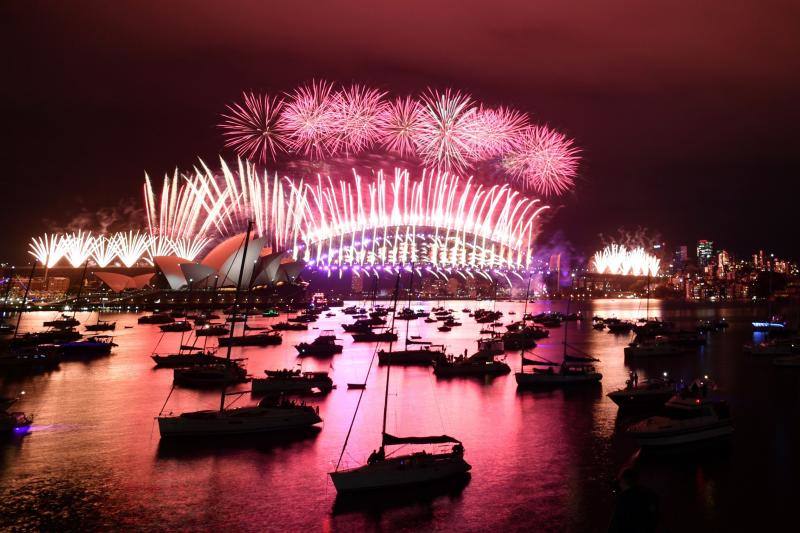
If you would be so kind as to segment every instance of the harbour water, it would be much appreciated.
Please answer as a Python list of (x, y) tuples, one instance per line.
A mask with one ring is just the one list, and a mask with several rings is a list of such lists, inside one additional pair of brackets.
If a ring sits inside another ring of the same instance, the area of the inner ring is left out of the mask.
[[(570, 344), (601, 359), (602, 385), (584, 390), (518, 391), (513, 373), (491, 379), (437, 379), (430, 368), (391, 368), (387, 431), (394, 434), (449, 434), (463, 441), (472, 471), (470, 481), (436, 491), (339, 501), (326, 473), (334, 468), (361, 391), (347, 389), (346, 383), (363, 381), (376, 345), (354, 344), (338, 325), (350, 319), (335, 308), (336, 317), (322, 317), (305, 332), (283, 332), (283, 345), (263, 348), (234, 348), (234, 356), (247, 358), (248, 373), (260, 377), (265, 369), (295, 368), (298, 360), (294, 344), (315, 338), (323, 329), (334, 329), (346, 348), (331, 359), (303, 358), (303, 370), (329, 370), (337, 388), (326, 396), (306, 399), (319, 407), (324, 422), (319, 431), (284, 439), (243, 439), (233, 442), (170, 446), (161, 444), (155, 419), (170, 392), (173, 371), (154, 368), (149, 354), (178, 349), (180, 333), (162, 335), (156, 325), (136, 325), (136, 314), (107, 314), (102, 318), (118, 322), (114, 354), (88, 362), (64, 362), (55, 372), (1, 384), (3, 395), (25, 394), (15, 408), (35, 415), (32, 433), (0, 444), (0, 528), (282, 531), (438, 530), (457, 531), (605, 531), (614, 506), (611, 480), (638, 448), (622, 431), (629, 421), (604, 394), (623, 386), (631, 369), (622, 356), (629, 338), (591, 329), (591, 320), (565, 323), (533, 351), (560, 362), (563, 328), (568, 326)], [(718, 394), (729, 399), (737, 430), (729, 443), (685, 454), (641, 458), (642, 482), (658, 493), (663, 531), (742, 531), (773, 526), (793, 516), (799, 461), (800, 372), (743, 354), (741, 345), (752, 340), (750, 322), (760, 311), (742, 307), (691, 307), (650, 302), (650, 314), (691, 328), (700, 319), (725, 317), (732, 326), (726, 331), (708, 334), (708, 344), (693, 354), (635, 362), (640, 379), (667, 372), (675, 379), (691, 380), (707, 373), (719, 386)], [(445, 301), (464, 325), (444, 334), (420, 319), (409, 323), (410, 334), (447, 345), (450, 353), (474, 351), (481, 326), (460, 310), (480, 306), (505, 311), (504, 324), (522, 317), (523, 302)], [(360, 465), (379, 444), (386, 368), (375, 366), (371, 371), (343, 463)], [(600, 300), (572, 306), (584, 315), (636, 319), (646, 314), (643, 300)], [(218, 406), (219, 393), (175, 389), (164, 411), (176, 413)], [(34, 330), (55, 313), (29, 313), (23, 317), (21, 331)], [(545, 301), (527, 305), (530, 312), (564, 310), (565, 302)], [(507, 363), (517, 371), (520, 353), (507, 352)], [(283, 318), (257, 318), (251, 324), (267, 325)], [(95, 320), (97, 315), (77, 313), (83, 324)], [(435, 302), (415, 302), (411, 307), (431, 309)], [(402, 342), (407, 324), (397, 321)], [(248, 393), (239, 402), (253, 402)]]

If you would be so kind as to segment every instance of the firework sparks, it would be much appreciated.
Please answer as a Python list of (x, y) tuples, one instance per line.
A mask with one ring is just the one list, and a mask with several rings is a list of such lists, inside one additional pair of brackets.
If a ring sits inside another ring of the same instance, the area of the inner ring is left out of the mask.
[(336, 115), (334, 107), (333, 84), (325, 81), (314, 81), (295, 90), (284, 110), (279, 122), (280, 126), (286, 130), (289, 145), (295, 151), (303, 154), (308, 157), (319, 159), (332, 153), (332, 143), (337, 133), (335, 129)]
[(117, 234), (117, 249), (118, 257), (123, 264), (129, 268), (139, 262), (147, 251), (151, 241), (152, 237), (145, 233), (130, 231), (129, 232)]
[(73, 267), (78, 267), (84, 264), (91, 255), (94, 248), (94, 237), (88, 232), (80, 231), (66, 235), (63, 240), (64, 246), (64, 256)]
[(146, 250), (148, 263), (154, 264), (155, 257), (169, 256), (175, 253), (175, 246), (173, 241), (171, 238), (161, 235), (156, 236), (151, 236)]
[(470, 163), (477, 156), (474, 147), (475, 126), (474, 122), (476, 110), (469, 96), (448, 89), (444, 92), (428, 91), (421, 99), (424, 109), (421, 125), (415, 139), (418, 153), (425, 164), (431, 167), (445, 171), (462, 171), (469, 167)]
[(476, 111), (472, 127), (472, 138), (473, 148), (478, 159), (490, 159), (501, 155), (511, 150), (522, 132), (529, 126), (529, 120), (527, 115), (518, 111), (506, 107), (492, 108), (481, 108)]
[(178, 257), (185, 259), (189, 261), (194, 261), (211, 241), (208, 238), (196, 236), (194, 237), (183, 237), (176, 239), (173, 243), (175, 252)]
[(37, 238), (33, 238), (29, 246), (29, 253), (36, 259), (38, 263), (44, 265), (48, 268), (55, 266), (61, 259), (64, 255), (65, 251), (64, 242), (64, 238), (62, 235), (50, 234), (46, 234)]
[(557, 196), (573, 188), (579, 159), (578, 149), (573, 146), (573, 142), (562, 134), (543, 126), (532, 126), (523, 131), (516, 143), (516, 149), (504, 158), (503, 166), (524, 188), (548, 196)]
[(595, 253), (593, 259), (595, 272), (619, 275), (628, 275), (639, 276), (650, 275), (654, 276), (658, 274), (660, 267), (660, 260), (647, 252), (641, 247), (629, 249), (622, 245), (612, 244)]
[(356, 173), (353, 181), (318, 180), (316, 186), (305, 184), (306, 194), (302, 195), (307, 215), (303, 225), (301, 239), (305, 246), (304, 260), (320, 265), (389, 265), (410, 262), (427, 264), (434, 268), (520, 268), (529, 264), (535, 235), (535, 218), (547, 207), (534, 200), (521, 197), (507, 186), (484, 187), (445, 173), (424, 174), (419, 180), (412, 180), (407, 171), (396, 170), (392, 179), (379, 172), (375, 181), (365, 185)]
[(396, 152), (403, 157), (416, 156), (416, 147), (414, 139), (420, 134), (424, 110), (420, 103), (409, 97), (394, 100), (387, 105), (380, 117), (381, 142), (385, 149)]
[(284, 104), (284, 99), (251, 93), (243, 93), (241, 103), (236, 103), (227, 106), (228, 112), (222, 115), (223, 121), (219, 126), (223, 131), (225, 146), (234, 149), (239, 156), (265, 163), (270, 159), (275, 160), (278, 155), (286, 152), (286, 144), (285, 133), (282, 128), (279, 120)]
[(336, 92), (332, 100), (332, 110), (334, 115), (332, 151), (337, 152), (342, 152), (346, 155), (360, 153), (372, 147), (380, 137), (380, 119), (386, 106), (384, 99), (386, 93), (359, 85), (354, 85), (348, 88)]
[(100, 236), (95, 239), (92, 254), (92, 258), (99, 268), (106, 268), (114, 259), (117, 255), (117, 242), (118, 238), (116, 234), (109, 236)]

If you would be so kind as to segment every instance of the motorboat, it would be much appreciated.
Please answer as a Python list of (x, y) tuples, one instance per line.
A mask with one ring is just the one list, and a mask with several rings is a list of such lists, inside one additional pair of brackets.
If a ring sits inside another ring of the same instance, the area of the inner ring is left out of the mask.
[(265, 370), (266, 377), (262, 378), (254, 378), (251, 383), (252, 393), (256, 394), (279, 393), (309, 393), (317, 391), (324, 393), (330, 392), (333, 388), (333, 382), (327, 372), (303, 372), (299, 369), (292, 370), (286, 369), (280, 370)]
[(227, 363), (227, 358), (215, 355), (213, 351), (207, 351), (202, 353), (183, 353), (163, 355), (153, 354), (151, 357), (158, 368), (177, 368), (204, 365), (223, 364)]
[(195, 329), (194, 335), (198, 337), (205, 336), (222, 336), (230, 334), (230, 327), (224, 324), (208, 323)]
[(667, 401), (663, 414), (650, 417), (632, 425), (627, 429), (627, 433), (633, 437), (642, 448), (665, 448), (711, 440), (729, 436), (735, 431), (729, 407), (726, 402), (711, 400), (700, 394), (693, 394), (685, 392), (675, 395)]
[(177, 321), (171, 323), (165, 324), (159, 326), (160, 330), (164, 332), (181, 332), (192, 331), (193, 327), (191, 323), (185, 320)]
[(228, 337), (222, 336), (218, 337), (218, 343), (220, 347), (235, 346), (267, 346), (278, 345), (282, 343), (282, 337), (280, 333), (272, 331), (253, 334), (237, 335)]
[(786, 356), (800, 354), (800, 339), (796, 338), (778, 338), (780, 339), (769, 340), (756, 344), (745, 345), (743, 349), (745, 352), (755, 356)]
[(439, 345), (435, 346), (431, 345), (426, 345), (425, 347), (414, 349), (410, 349), (387, 351), (382, 349), (378, 351), (378, 358), (379, 364), (388, 364), (404, 366), (405, 365), (419, 365), (426, 366), (434, 364), (445, 356), (444, 350), (444, 346)]
[(318, 408), (284, 399), (276, 402), (271, 398), (264, 398), (257, 406), (188, 412), (177, 415), (159, 415), (157, 419), (161, 438), (198, 437), (214, 437), (252, 434), (264, 434), (309, 428), (321, 422)]
[(505, 351), (505, 344), (502, 336), (491, 336), (493, 337), (479, 339), (477, 340), (478, 348), (477, 354), (492, 356), (493, 355), (502, 355)]
[(109, 335), (95, 335), (82, 340), (65, 343), (59, 345), (62, 357), (64, 359), (89, 358), (109, 355), (114, 347), (119, 346), (113, 342), (113, 337)]
[(452, 330), (452, 329), (450, 326), (444, 325), (437, 328), (439, 332), (448, 332)]
[(29, 347), (15, 348), (6, 353), (0, 354), (0, 375), (14, 374), (18, 373), (23, 374), (49, 371), (58, 367), (61, 362), (61, 355), (60, 351), (56, 345), (39, 345)]
[(171, 323), (175, 321), (173, 317), (168, 314), (164, 313), (153, 313), (153, 314), (140, 317), (137, 319), (138, 324), (164, 324)]
[(388, 329), (387, 330), (380, 332), (371, 331), (367, 332), (352, 333), (353, 341), (356, 342), (392, 342), (397, 341), (398, 337), (395, 331)]
[(174, 369), (173, 379), (176, 385), (201, 388), (206, 387), (222, 387), (233, 384), (247, 381), (245, 369), (235, 361), (231, 360), (223, 364), (197, 365), (189, 367), (180, 367)]
[(678, 355), (686, 353), (686, 348), (672, 344), (667, 338), (659, 336), (654, 339), (634, 342), (624, 348), (624, 353), (625, 357), (644, 357), (665, 356)]
[(308, 325), (305, 323), (297, 323), (281, 322), (275, 324), (271, 326), (273, 331), (304, 331), (308, 330)]
[(637, 383), (630, 379), (625, 387), (608, 393), (606, 396), (621, 408), (653, 408), (662, 406), (675, 394), (676, 384), (670, 379), (658, 377), (653, 377)]
[(8, 435), (9, 434), (24, 435), (28, 433), (33, 422), (33, 417), (21, 412), (14, 412), (0, 411), (0, 434)]
[(329, 357), (343, 352), (343, 345), (336, 344), (336, 337), (330, 332), (325, 332), (310, 343), (302, 342), (295, 346), (300, 356), (307, 356)]
[(62, 330), (76, 327), (81, 324), (75, 317), (71, 317), (63, 314), (60, 318), (48, 321), (43, 322), (43, 327), (49, 327)]
[(514, 331), (507, 331), (501, 335), (506, 350), (518, 350), (535, 348), (537, 340), (548, 337), (550, 332), (547, 329), (533, 325), (527, 325)]
[(482, 354), (474, 354), (468, 357), (462, 355), (456, 356), (450, 355), (443, 359), (436, 361), (434, 365), (434, 374), (439, 377), (468, 376), (489, 376), (506, 374), (510, 372), (511, 368), (503, 361), (497, 360), (495, 356)]
[(116, 327), (116, 322), (100, 321), (98, 319), (98, 322), (94, 324), (89, 324), (84, 326), (86, 331), (96, 332), (97, 331), (114, 331)]
[(614, 334), (626, 334), (631, 332), (634, 328), (635, 324), (627, 321), (623, 321), (616, 319), (607, 319), (605, 323), (608, 329), (609, 333)]

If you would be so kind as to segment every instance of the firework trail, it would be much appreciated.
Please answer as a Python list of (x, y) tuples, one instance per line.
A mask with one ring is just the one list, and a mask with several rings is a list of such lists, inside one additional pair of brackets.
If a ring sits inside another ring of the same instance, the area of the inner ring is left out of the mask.
[(199, 256), (202, 251), (211, 241), (210, 239), (203, 237), (182, 237), (177, 239), (173, 242), (175, 253), (178, 257), (190, 261), (194, 261)]
[(359, 85), (353, 85), (335, 93), (331, 105), (333, 116), (333, 131), (331, 145), (332, 152), (342, 152), (346, 155), (357, 154), (373, 147), (381, 135), (380, 124), (380, 119), (386, 107), (384, 97), (386, 93)]
[(160, 257), (172, 255), (175, 251), (175, 246), (173, 240), (170, 238), (162, 235), (152, 236), (152, 234), (146, 250), (147, 260), (150, 264), (154, 264), (155, 257)]
[(55, 234), (46, 234), (37, 238), (33, 238), (29, 246), (29, 253), (36, 259), (38, 263), (50, 268), (56, 265), (64, 255), (65, 251), (64, 242), (64, 236)]
[(420, 134), (424, 110), (423, 106), (418, 102), (410, 97), (406, 97), (393, 100), (388, 103), (380, 117), (381, 142), (386, 150), (396, 152), (403, 157), (416, 156), (416, 149), (415, 138)]
[(242, 93), (242, 103), (235, 103), (227, 106), (227, 113), (222, 114), (223, 121), (219, 126), (223, 131), (225, 146), (234, 149), (239, 156), (264, 163), (287, 151), (285, 135), (279, 120), (284, 106), (284, 99), (251, 93)]
[(533, 126), (524, 130), (515, 143), (516, 147), (514, 151), (504, 157), (503, 166), (524, 188), (546, 196), (557, 196), (573, 188), (579, 159), (578, 150), (569, 139), (562, 134), (543, 126)]
[(336, 115), (334, 103), (333, 84), (325, 81), (314, 81), (295, 90), (290, 96), (290, 101), (286, 105), (279, 121), (280, 126), (288, 132), (287, 137), (289, 145), (294, 151), (315, 159), (320, 159), (333, 153), (333, 144), (336, 133)]
[(117, 244), (118, 238), (116, 234), (109, 236), (100, 236), (95, 239), (92, 254), (92, 258), (99, 268), (104, 268), (111, 264), (117, 254)]
[(77, 268), (85, 263), (91, 255), (94, 248), (95, 239), (90, 233), (79, 230), (78, 232), (72, 233), (65, 236), (63, 240), (64, 252), (64, 256), (72, 266)]
[(385, 177), (381, 171), (373, 182), (365, 183), (355, 172), (353, 180), (335, 181), (319, 177), (315, 185), (305, 184), (305, 193), (299, 193), (297, 197), (306, 202), (300, 240), (305, 244), (304, 260), (319, 264), (344, 265), (348, 264), (371, 265), (381, 264), (422, 263), (433, 267), (476, 268), (520, 268), (529, 264), (535, 233), (534, 219), (548, 206), (540, 205), (539, 201), (521, 197), (507, 186), (484, 187), (445, 173), (424, 173), (419, 180), (412, 180), (408, 172), (397, 169), (392, 177)]
[(430, 90), (420, 98), (424, 109), (419, 131), (415, 138), (418, 155), (427, 166), (440, 170), (461, 172), (468, 168), (477, 155), (475, 148), (475, 116), (476, 110), (470, 97), (459, 92), (448, 90), (441, 92)]
[(129, 268), (133, 266), (142, 259), (149, 247), (152, 237), (145, 233), (130, 231), (128, 233), (117, 233), (117, 249), (118, 257), (123, 264)]

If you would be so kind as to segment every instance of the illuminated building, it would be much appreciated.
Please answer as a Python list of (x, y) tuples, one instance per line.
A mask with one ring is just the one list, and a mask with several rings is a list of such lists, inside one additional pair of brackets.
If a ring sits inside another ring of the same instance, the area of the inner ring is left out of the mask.
[(713, 242), (705, 240), (699, 240), (697, 244), (697, 255), (698, 265), (704, 267), (710, 264), (714, 251)]

